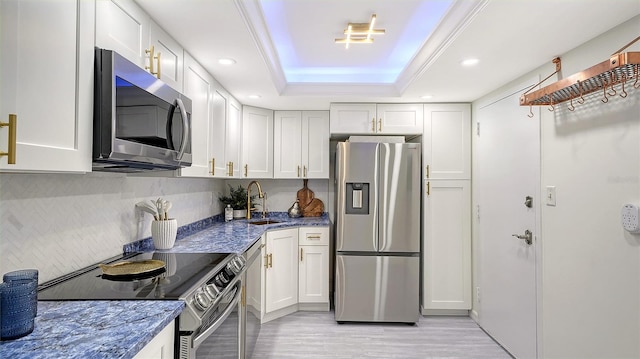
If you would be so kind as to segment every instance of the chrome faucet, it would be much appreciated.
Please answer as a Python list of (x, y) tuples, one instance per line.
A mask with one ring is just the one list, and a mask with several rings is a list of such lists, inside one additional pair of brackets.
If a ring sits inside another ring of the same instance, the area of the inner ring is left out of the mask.
[(262, 217), (263, 219), (266, 218), (265, 197), (264, 193), (262, 190), (261, 186), (258, 181), (254, 180), (248, 184), (247, 189), (247, 219), (251, 219), (251, 206), (250, 202), (251, 196), (251, 187), (254, 183), (256, 185), (259, 192), (258, 195), (262, 200), (262, 206), (263, 210)]

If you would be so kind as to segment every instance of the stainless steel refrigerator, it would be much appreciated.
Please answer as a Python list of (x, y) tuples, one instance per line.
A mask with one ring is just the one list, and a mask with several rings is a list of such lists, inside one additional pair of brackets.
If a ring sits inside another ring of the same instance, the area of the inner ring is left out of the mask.
[(341, 142), (337, 144), (336, 163), (336, 184), (337, 188), (335, 302), (335, 319), (339, 322), (355, 321), (362, 322), (397, 322), (416, 323), (419, 317), (420, 218), (420, 145), (413, 143), (387, 143)]

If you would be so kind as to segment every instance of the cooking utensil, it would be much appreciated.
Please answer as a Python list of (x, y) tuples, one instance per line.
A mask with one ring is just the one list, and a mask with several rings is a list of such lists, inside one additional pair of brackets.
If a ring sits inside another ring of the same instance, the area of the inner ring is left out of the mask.
[(303, 188), (297, 191), (297, 199), (299, 202), (299, 206), (303, 209), (310, 204), (314, 197), (314, 192), (310, 190), (307, 186), (308, 182), (308, 179), (304, 179), (303, 182)]
[(146, 201), (143, 201), (136, 204), (136, 207), (140, 208), (143, 211), (149, 213), (153, 216), (155, 220), (160, 220), (159, 215), (157, 211), (157, 208), (152, 204)]
[(172, 207), (172, 203), (166, 200), (163, 208), (164, 214), (164, 219), (167, 220), (169, 219), (168, 214), (169, 211)]
[(302, 209), (302, 216), (305, 217), (317, 217), (321, 216), (324, 211), (324, 206), (323, 202), (319, 199), (318, 198), (314, 198), (309, 205)]

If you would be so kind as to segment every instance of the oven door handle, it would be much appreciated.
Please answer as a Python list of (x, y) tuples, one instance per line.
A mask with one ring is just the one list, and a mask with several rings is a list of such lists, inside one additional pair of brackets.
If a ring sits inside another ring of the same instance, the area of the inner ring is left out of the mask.
[(201, 345), (203, 341), (207, 339), (213, 332), (219, 328), (222, 324), (229, 316), (233, 310), (237, 305), (241, 297), (241, 292), (237, 290), (236, 295), (230, 304), (225, 310), (221, 317), (216, 320), (213, 324), (202, 333), (193, 339), (193, 343), (192, 347), (195, 349)]

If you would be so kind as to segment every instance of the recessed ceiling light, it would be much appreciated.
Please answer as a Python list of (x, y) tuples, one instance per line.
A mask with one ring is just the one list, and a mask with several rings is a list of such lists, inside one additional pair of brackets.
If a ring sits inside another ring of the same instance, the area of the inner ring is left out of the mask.
[(222, 58), (218, 60), (218, 63), (222, 65), (232, 65), (236, 63), (236, 61), (230, 58)]
[(434, 96), (430, 95), (425, 95), (421, 96), (421, 99), (430, 99)]
[(253, 99), (258, 99), (262, 97), (260, 95), (252, 94), (254, 95), (249, 95), (248, 98)]
[(479, 59), (475, 58), (469, 58), (461, 61), (461, 65), (464, 66), (473, 66), (478, 64), (479, 63)]

